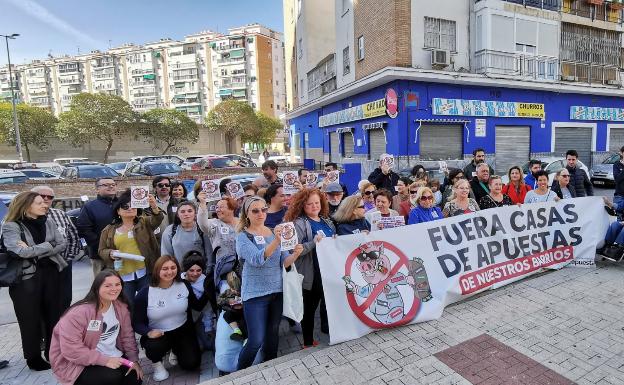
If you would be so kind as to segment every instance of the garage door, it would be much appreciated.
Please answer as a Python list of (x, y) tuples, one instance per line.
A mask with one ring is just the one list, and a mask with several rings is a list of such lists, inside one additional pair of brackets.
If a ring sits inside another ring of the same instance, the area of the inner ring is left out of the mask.
[(386, 153), (386, 145), (384, 131), (380, 129), (377, 129), (368, 131), (369, 145), (369, 159), (375, 161), (379, 159), (380, 155)]
[(340, 149), (339, 151), (340, 145), (339, 140), (340, 140), (339, 136), (340, 135), (335, 132), (331, 132), (330, 134), (329, 132), (330, 140), (330, 161), (333, 162), (339, 162), (340, 158)]
[(609, 151), (614, 152), (619, 152), (620, 148), (624, 145), (624, 127), (619, 127), (615, 128), (613, 126), (610, 130), (609, 147)]
[(592, 129), (588, 127), (557, 127), (555, 130), (555, 154), (558, 156), (565, 156), (566, 150), (574, 149), (578, 152), (580, 160), (589, 167), (591, 164), (591, 157)]
[(420, 158), (424, 160), (435, 160), (458, 159), (463, 159), (463, 125), (444, 125), (422, 124), (418, 134)]
[(342, 140), (344, 151), (344, 157), (347, 158), (352, 158), (354, 153), (354, 136), (350, 133), (343, 133), (342, 136)]
[(504, 175), (513, 165), (522, 166), (529, 160), (530, 154), (530, 127), (526, 126), (495, 126), (495, 159), (496, 165), (495, 170), (500, 175)]

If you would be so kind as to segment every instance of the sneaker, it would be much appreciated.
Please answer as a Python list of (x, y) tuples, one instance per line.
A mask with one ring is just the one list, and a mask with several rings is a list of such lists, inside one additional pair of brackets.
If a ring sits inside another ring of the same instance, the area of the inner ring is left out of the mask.
[(312, 345), (306, 345), (304, 344), (302, 349), (305, 349), (315, 347), (319, 345), (319, 342), (315, 340), (313, 340)]
[(165, 368), (162, 362), (152, 363), (153, 371), (152, 378), (156, 381), (160, 382), (165, 380), (169, 377), (169, 373), (168, 372)]
[(46, 370), (51, 369), (51, 365), (40, 357), (33, 359), (27, 359), (27, 365), (31, 370), (36, 371), (42, 371)]
[(176, 366), (178, 363), (177, 357), (172, 350), (169, 354), (169, 358), (168, 360), (171, 366)]
[(242, 331), (238, 328), (236, 328), (230, 336), (230, 338), (231, 340), (240, 341), (242, 342), (245, 338), (242, 333)]

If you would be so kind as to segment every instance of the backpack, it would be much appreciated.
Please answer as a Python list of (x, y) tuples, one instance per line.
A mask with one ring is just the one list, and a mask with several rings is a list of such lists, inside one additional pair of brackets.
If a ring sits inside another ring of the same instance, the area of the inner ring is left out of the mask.
[[(217, 260), (216, 255), (220, 247), (217, 247), (213, 252), (213, 259), (215, 260), (214, 277), (215, 287), (219, 288), (218, 287), (220, 280), (226, 280), (228, 273), (233, 272), (242, 280), (242, 272), (244, 261), (240, 260), (236, 254), (232, 255), (225, 256)], [(253, 235), (246, 231), (244, 231), (249, 240), (253, 242)]]

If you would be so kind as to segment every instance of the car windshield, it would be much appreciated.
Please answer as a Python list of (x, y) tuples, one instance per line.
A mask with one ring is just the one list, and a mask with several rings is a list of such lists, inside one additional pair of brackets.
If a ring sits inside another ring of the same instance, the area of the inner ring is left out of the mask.
[(602, 162), (604, 164), (614, 164), (620, 160), (620, 155), (618, 154), (613, 154)]
[(117, 171), (122, 171), (125, 169), (126, 165), (126, 163), (124, 162), (120, 162), (118, 163), (114, 163), (107, 165), (111, 168)]
[(112, 177), (116, 177), (120, 175), (112, 169), (108, 167), (83, 167), (78, 169), (79, 178), (91, 178)]
[(233, 167), (237, 166), (237, 163), (227, 158), (219, 158), (215, 159), (212, 159), (211, 161), (213, 168)]
[(40, 170), (20, 170), (30, 178), (41, 178), (54, 177), (51, 174)]
[(0, 177), (0, 184), (6, 184), (21, 183), (25, 183), (28, 178), (25, 176), (15, 176), (11, 177)]
[(180, 167), (175, 164), (171, 163), (158, 163), (154, 164), (146, 165), (145, 167), (148, 172), (153, 175), (165, 174), (172, 173), (177, 173), (181, 171)]

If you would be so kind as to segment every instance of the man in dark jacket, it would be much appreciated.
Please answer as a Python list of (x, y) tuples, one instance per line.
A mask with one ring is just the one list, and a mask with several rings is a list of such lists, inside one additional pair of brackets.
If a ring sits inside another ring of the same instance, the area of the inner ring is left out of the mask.
[(566, 157), (567, 165), (566, 167), (570, 174), (570, 184), (573, 185), (576, 192), (576, 197), (592, 196), (594, 195), (593, 191), (593, 187), (591, 182), (588, 176), (585, 171), (577, 166), (578, 154), (576, 150), (568, 150), (566, 153)]
[(475, 197), (476, 203), (480, 202), (481, 198), (489, 194), (489, 180), (490, 176), (489, 167), (490, 166), (485, 163), (478, 164), (476, 169), (477, 174), (470, 182), (470, 186), (473, 193)]
[(397, 184), (399, 179), (399, 175), (392, 171), (388, 164), (380, 161), (380, 167), (376, 168), (368, 177), (369, 182), (375, 185), (377, 189), (385, 189), (391, 192), (395, 195), (397, 194), (395, 187)]
[(88, 254), (91, 259), (94, 275), (97, 275), (103, 268), (103, 263), (98, 255), (98, 251), (100, 236), (103, 229), (113, 221), (113, 205), (117, 198), (116, 196), (117, 192), (116, 182), (110, 178), (100, 178), (95, 182), (97, 197), (95, 200), (86, 202), (81, 211), (77, 220), (77, 228), (79, 236), (86, 241)]
[(613, 174), (615, 185), (614, 199), (613, 200), (616, 207), (622, 206), (622, 203), (624, 203), (624, 147), (621, 147), (619, 153), (620, 151), (620, 161), (613, 164)]
[[(473, 158), (470, 163), (465, 166), (463, 170), (464, 175), (469, 181), (474, 177), (476, 177), (477, 167), (480, 163), (485, 163), (485, 150), (481, 148), (478, 148), (473, 151)], [(489, 167), (489, 175), (494, 175), (494, 171), (490, 165)]]

